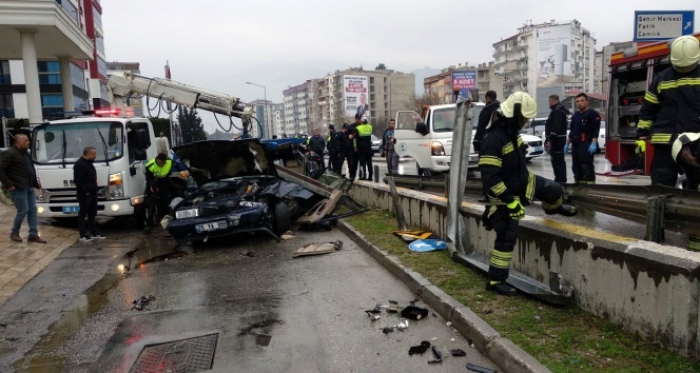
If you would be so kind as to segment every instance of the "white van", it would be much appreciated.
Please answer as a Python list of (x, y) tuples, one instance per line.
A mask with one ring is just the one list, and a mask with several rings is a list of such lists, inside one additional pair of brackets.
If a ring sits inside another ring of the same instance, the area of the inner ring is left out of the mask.
[[(446, 104), (430, 106), (423, 121), (416, 111), (397, 111), (396, 116), (396, 125), (394, 135), (396, 139), (395, 149), (400, 157), (412, 157), (416, 163), (418, 174), (427, 176), (447, 172), (450, 166), (454, 121), (456, 113), (456, 104)], [(474, 103), (473, 117), (471, 121), (473, 138), (475, 133), (479, 115), (484, 107), (485, 103)], [(473, 146), (469, 143), (470, 149), (468, 167), (472, 169), (478, 167), (478, 155), (474, 151)]]

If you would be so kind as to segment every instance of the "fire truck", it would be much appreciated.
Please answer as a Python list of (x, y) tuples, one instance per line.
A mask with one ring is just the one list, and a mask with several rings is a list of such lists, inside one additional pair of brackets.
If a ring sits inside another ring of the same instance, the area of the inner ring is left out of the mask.
[[(658, 74), (671, 66), (669, 58), (671, 40), (636, 46), (630, 49), (612, 55), (609, 70), (610, 82), (606, 131), (606, 158), (614, 165), (622, 165), (636, 159), (636, 136), (639, 114), (647, 88)], [(654, 147), (647, 140), (646, 151), (641, 156), (639, 168), (644, 170), (644, 175), (651, 175), (651, 164), (654, 154)], [(700, 40), (700, 33), (693, 35)]]

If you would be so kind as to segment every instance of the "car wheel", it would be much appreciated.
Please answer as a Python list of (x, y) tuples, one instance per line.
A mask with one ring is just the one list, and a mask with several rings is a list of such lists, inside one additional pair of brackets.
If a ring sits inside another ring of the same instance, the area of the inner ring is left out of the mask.
[(274, 231), (277, 235), (281, 235), (290, 229), (291, 225), (289, 213), (287, 205), (282, 201), (276, 201), (272, 207), (273, 211), (274, 219)]

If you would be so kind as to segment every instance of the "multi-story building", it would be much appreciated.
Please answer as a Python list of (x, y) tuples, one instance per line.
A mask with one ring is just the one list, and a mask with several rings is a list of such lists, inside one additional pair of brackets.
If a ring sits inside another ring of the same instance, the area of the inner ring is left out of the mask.
[(101, 18), (102, 9), (98, 0), (0, 0), (0, 115), (10, 118), (25, 118), (30, 124), (39, 123), (48, 118), (59, 118), (76, 110), (98, 108), (107, 105), (105, 52)]
[(279, 136), (285, 132), (285, 124), (284, 107), (284, 103), (274, 103), (270, 105), (271, 109), (271, 114), (274, 131), (273, 135)]
[(517, 34), (493, 44), (493, 55), (496, 74), (503, 77), (503, 93), (505, 97), (516, 91), (525, 91), (537, 98), (540, 115), (545, 115), (549, 112), (547, 99), (550, 94), (565, 96), (574, 95), (580, 92), (593, 92), (595, 87), (595, 39), (588, 30), (582, 27), (580, 22), (576, 20), (559, 23), (553, 21), (539, 24), (526, 24), (519, 28)]
[(283, 91), (284, 103), (284, 133), (290, 136), (296, 135), (300, 133), (308, 133), (308, 116), (307, 103), (309, 82), (306, 82), (287, 89)]
[(425, 91), (434, 96), (442, 103), (448, 103), (453, 102), (453, 93), (454, 89), (453, 82), (453, 73), (471, 71), (476, 80), (474, 88), (470, 90), (473, 98), (483, 102), (485, 93), (490, 90), (496, 91), (498, 97), (502, 97), (503, 82), (502, 77), (496, 75), (492, 62), (487, 63), (482, 63), (477, 66), (452, 66), (442, 69), (441, 73), (424, 78), (424, 87)]
[[(264, 100), (256, 100), (248, 103), (250, 105), (254, 108), (254, 116), (257, 122), (254, 123), (253, 132), (256, 136), (254, 137), (265, 138), (271, 138), (275, 131), (271, 110), (272, 102)], [(259, 133), (261, 129), (263, 133)]]
[[(140, 63), (136, 62), (107, 62), (107, 75), (109, 75), (113, 72), (126, 72), (136, 74), (140, 74)], [(143, 98), (130, 98), (129, 102), (125, 103), (127, 106), (126, 110), (128, 115), (139, 117), (143, 117), (145, 113), (144, 114)]]
[(601, 51), (596, 51), (595, 88), (595, 93), (603, 94), (606, 98), (609, 92), (609, 67), (612, 54), (632, 48), (636, 48), (636, 43), (632, 41), (611, 43), (608, 45), (603, 47)]

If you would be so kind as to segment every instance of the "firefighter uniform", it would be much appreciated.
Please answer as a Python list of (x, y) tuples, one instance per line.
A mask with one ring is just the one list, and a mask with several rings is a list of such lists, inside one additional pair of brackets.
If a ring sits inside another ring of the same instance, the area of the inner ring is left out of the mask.
[(593, 139), (598, 139), (600, 130), (601, 119), (599, 113), (592, 109), (588, 109), (583, 112), (577, 110), (573, 115), (571, 121), (571, 129), (569, 135), (570, 142), (572, 146), (572, 169), (575, 181), (579, 183), (595, 183), (594, 155), (589, 152), (590, 147)]
[(673, 68), (669, 68), (660, 73), (652, 82), (645, 95), (643, 104), (640, 111), (637, 133), (638, 138), (650, 138), (650, 142), (654, 145), (654, 156), (652, 163), (651, 182), (655, 184), (670, 186), (675, 186), (679, 169), (671, 153), (671, 145), (679, 133), (688, 132), (692, 133), (700, 132), (700, 66), (696, 66), (692, 71), (685, 73), (680, 73)]
[[(563, 189), (560, 184), (529, 172), (526, 166), (526, 148), (517, 130), (508, 129), (508, 119), (498, 112), (496, 121), (492, 124), (483, 140), (479, 156), (479, 165), (482, 177), (483, 191), (489, 202), (483, 217), (483, 223), (487, 230), (496, 230), (496, 240), (490, 256), (489, 277), (490, 282), (505, 282), (508, 276), (519, 225), (519, 220), (524, 214), (524, 209), (535, 197), (542, 202), (542, 206), (547, 214), (559, 213), (569, 216), (575, 215), (575, 208), (563, 203)], [(517, 212), (514, 205), (519, 205), (521, 212)]]

